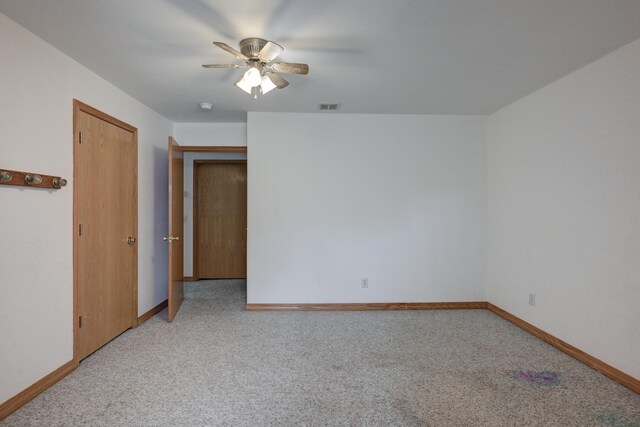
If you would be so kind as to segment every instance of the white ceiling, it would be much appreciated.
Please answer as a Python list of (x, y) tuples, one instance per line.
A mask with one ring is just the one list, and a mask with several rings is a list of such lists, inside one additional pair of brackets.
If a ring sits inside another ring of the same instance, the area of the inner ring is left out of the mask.
[[(245, 122), (247, 111), (316, 112), (318, 102), (342, 103), (341, 113), (488, 114), (640, 37), (640, 0), (232, 0), (0, 0), (0, 11), (161, 114), (174, 122)], [(283, 90), (275, 90), (256, 101), (232, 84), (241, 71), (202, 69), (200, 64), (235, 62), (233, 57), (210, 43), (219, 40), (236, 47), (240, 39), (253, 36), (274, 40), (286, 49), (280, 60), (309, 63), (310, 76), (285, 76), (292, 84)], [(198, 104), (203, 101), (214, 103), (214, 112), (201, 112)]]

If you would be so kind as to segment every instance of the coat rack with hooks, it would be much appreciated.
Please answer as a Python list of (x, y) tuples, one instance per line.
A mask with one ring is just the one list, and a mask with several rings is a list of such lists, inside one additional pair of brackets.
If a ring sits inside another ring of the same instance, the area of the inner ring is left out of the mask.
[(54, 189), (59, 189), (67, 185), (67, 180), (60, 177), (29, 172), (17, 171), (0, 168), (0, 185), (7, 185)]

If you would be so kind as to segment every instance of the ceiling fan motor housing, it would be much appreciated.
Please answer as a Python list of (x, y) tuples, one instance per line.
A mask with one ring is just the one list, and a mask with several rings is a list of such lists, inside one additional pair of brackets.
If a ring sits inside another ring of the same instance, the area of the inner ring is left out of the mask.
[(257, 58), (262, 48), (266, 45), (268, 41), (264, 39), (260, 38), (247, 38), (240, 41), (240, 47), (241, 53), (250, 58)]

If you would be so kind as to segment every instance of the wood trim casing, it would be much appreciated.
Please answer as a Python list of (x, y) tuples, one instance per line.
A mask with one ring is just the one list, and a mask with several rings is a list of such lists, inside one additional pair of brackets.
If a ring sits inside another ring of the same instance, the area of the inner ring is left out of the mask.
[[(138, 130), (129, 124), (73, 98), (73, 133), (72, 137), (73, 149), (73, 222), (72, 236), (73, 248), (72, 252), (73, 262), (73, 356), (76, 366), (80, 363), (78, 351), (78, 251), (78, 226), (79, 222), (78, 215), (78, 192), (76, 183), (78, 176), (78, 157), (77, 148), (79, 143), (78, 116), (80, 112), (84, 112), (127, 131), (131, 132), (135, 148), (134, 153), (134, 159), (135, 169), (133, 178), (135, 183), (133, 197), (136, 203), (133, 221), (133, 234), (137, 241), (138, 235)], [(136, 240), (133, 258), (133, 268), (131, 328), (135, 328), (138, 324), (138, 244)]]
[(506, 311), (492, 304), (487, 302), (487, 309), (493, 313), (526, 331), (554, 347), (604, 375), (633, 391), (640, 394), (640, 380), (633, 377), (581, 350), (529, 323)]
[(164, 301), (149, 310), (142, 315), (143, 316), (138, 317), (136, 326), (139, 326), (151, 318), (159, 313), (168, 306), (168, 300), (164, 300)]
[(180, 151), (187, 152), (226, 152), (247, 153), (247, 146), (181, 146)]
[(195, 159), (193, 162), (192, 193), (192, 222), (191, 226), (192, 238), (192, 261), (191, 259), (192, 276), (195, 281), (199, 280), (198, 257), (199, 255), (198, 250), (199, 240), (197, 237), (197, 232), (198, 228), (197, 226), (198, 216), (197, 212), (198, 202), (197, 186), (198, 174), (198, 164)]
[(392, 303), (343, 303), (309, 304), (245, 304), (245, 310), (250, 311), (371, 311), (394, 310), (447, 310), (470, 309), (487, 309), (487, 303), (483, 301), (473, 301), (471, 302), (438, 302)]
[(195, 282), (199, 280), (199, 279), (193, 276), (187, 276), (183, 278), (183, 281), (188, 282)]
[(74, 99), (73, 102), (74, 107), (74, 111), (82, 111), (93, 116), (123, 129), (132, 133), (137, 133), (137, 128), (110, 115), (105, 113), (78, 100)]
[(73, 160), (73, 204), (72, 215), (73, 219), (72, 238), (73, 297), (73, 315), (72, 319), (73, 341), (73, 359), (76, 365), (79, 365), (78, 350), (78, 302), (78, 226), (79, 222), (78, 215), (78, 192), (76, 184), (78, 173), (78, 159), (77, 146), (79, 141), (78, 124), (78, 117), (82, 107), (89, 107), (74, 98), (73, 103), (73, 122), (72, 126)]
[(74, 359), (66, 363), (54, 371), (39, 380), (19, 393), (9, 399), (0, 405), (0, 420), (2, 420), (33, 399), (54, 384), (74, 370), (75, 370), (78, 365), (77, 361)]
[[(192, 192), (193, 196), (192, 217), (192, 242), (193, 246), (192, 251), (192, 281), (197, 281), (200, 279), (199, 268), (199, 250), (198, 217), (198, 184), (198, 171), (199, 165), (206, 164), (214, 164), (218, 163), (227, 164), (247, 164), (247, 159), (193, 159), (193, 171)], [(204, 147), (207, 148), (238, 148), (236, 147)], [(243, 151), (235, 151), (239, 153)], [(246, 146), (245, 148), (244, 152), (246, 152)]]

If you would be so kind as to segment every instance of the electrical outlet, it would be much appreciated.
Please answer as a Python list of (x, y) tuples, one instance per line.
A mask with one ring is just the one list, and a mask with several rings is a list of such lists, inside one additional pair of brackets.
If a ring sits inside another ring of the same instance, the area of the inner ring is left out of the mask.
[(536, 294), (534, 293), (529, 293), (529, 305), (531, 306), (535, 306), (536, 304)]
[(361, 288), (367, 288), (369, 287), (368, 278), (362, 278), (361, 281)]

